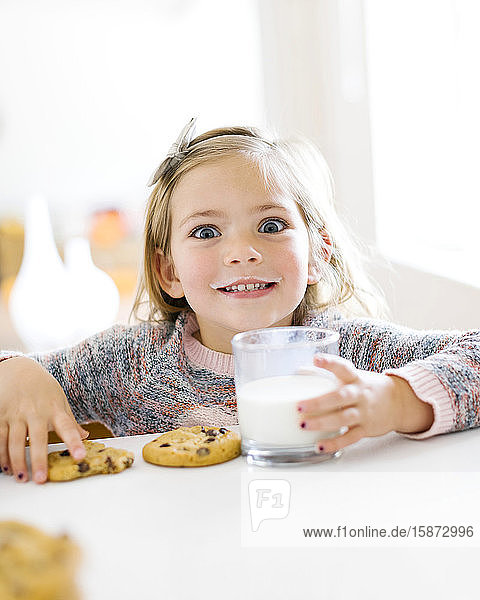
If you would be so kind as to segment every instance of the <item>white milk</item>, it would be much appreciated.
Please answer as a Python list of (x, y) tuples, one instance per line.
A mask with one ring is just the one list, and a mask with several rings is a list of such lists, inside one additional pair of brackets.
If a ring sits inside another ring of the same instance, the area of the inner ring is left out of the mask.
[(297, 411), (297, 402), (322, 395), (336, 388), (336, 382), (321, 376), (296, 374), (283, 376), (268, 377), (248, 382), (237, 391), (237, 399), (239, 422), (242, 437), (262, 443), (293, 446), (314, 444), (317, 440), (330, 436), (318, 431), (305, 431), (299, 426), (303, 415)]

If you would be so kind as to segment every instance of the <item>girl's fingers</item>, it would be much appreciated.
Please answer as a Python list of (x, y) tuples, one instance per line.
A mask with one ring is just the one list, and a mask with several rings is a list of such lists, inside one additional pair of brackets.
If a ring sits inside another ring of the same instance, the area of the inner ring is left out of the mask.
[(9, 465), (8, 454), (8, 427), (7, 423), (1, 423), (0, 426), (0, 472), (6, 474), (11, 474), (11, 470)]
[(364, 437), (364, 432), (362, 427), (357, 425), (351, 428), (344, 434), (335, 438), (321, 440), (316, 444), (317, 452), (322, 453), (331, 453), (346, 447), (347, 446), (357, 442)]
[(48, 463), (47, 459), (48, 449), (48, 429), (47, 424), (41, 421), (35, 421), (28, 424), (28, 428), (30, 448), (30, 452), (32, 479), (37, 483), (44, 483), (47, 479), (48, 468), (47, 467)]
[(313, 430), (327, 432), (334, 432), (340, 430), (341, 427), (346, 426), (350, 428), (359, 424), (360, 422), (360, 413), (358, 409), (354, 407), (350, 407), (321, 417), (316, 417), (306, 418), (301, 421), (301, 428), (308, 430)]
[(82, 428), (80, 424), (77, 423), (74, 416), (71, 408), (65, 396), (64, 398), (64, 408), (67, 414), (67, 416), (71, 418), (78, 430), (82, 439), (84, 439), (90, 435), (90, 432)]
[(297, 407), (299, 413), (307, 415), (314, 415), (318, 416), (327, 414), (332, 412), (354, 404), (357, 400), (358, 394), (358, 390), (354, 383), (350, 385), (345, 385), (331, 392), (329, 392), (318, 397), (298, 402)]
[(26, 464), (25, 451), (25, 447), (27, 428), (25, 423), (17, 422), (9, 426), (8, 449), (9, 461), (12, 471), (18, 482), (23, 482), (28, 481), (28, 472)]
[(65, 443), (72, 457), (76, 460), (80, 460), (86, 457), (86, 450), (82, 442), (82, 438), (76, 422), (66, 414), (55, 417), (54, 424), (55, 430), (58, 435)]
[(351, 362), (343, 358), (336, 355), (322, 354), (316, 354), (314, 357), (314, 365), (332, 372), (341, 382), (347, 384), (356, 382), (359, 379), (357, 370)]

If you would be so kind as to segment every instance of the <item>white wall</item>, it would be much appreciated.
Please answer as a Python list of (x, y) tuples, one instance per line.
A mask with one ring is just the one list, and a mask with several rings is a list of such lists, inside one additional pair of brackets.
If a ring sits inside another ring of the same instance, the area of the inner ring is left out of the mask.
[(263, 93), (256, 0), (243, 0), (240, 4), (218, 0), (198, 0), (194, 1), (159, 0), (3, 0), (0, 5), (0, 213), (20, 213), (27, 197), (36, 191), (47, 196), (56, 222), (62, 217), (64, 226), (75, 229), (80, 215), (90, 208), (114, 204), (138, 209), (139, 221), (148, 192), (146, 183), (189, 118), (199, 114), (199, 129), (238, 122), (261, 124), (263, 117)]
[[(338, 210), (362, 241), (369, 245), (376, 242), (368, 95), (365, 72), (365, 60), (362, 15), (363, 4), (360, 0), (262, 0), (261, 5), (262, 29), (264, 36), (264, 59), (270, 70), (266, 79), (267, 113), (282, 132), (299, 132), (311, 137), (318, 143), (331, 167), (336, 182)], [(473, 328), (479, 326), (480, 289), (410, 267), (397, 261), (390, 264), (388, 258), (379, 257), (376, 265), (368, 269), (385, 291), (391, 310), (392, 320), (417, 328)], [(404, 242), (408, 245), (408, 231)]]
[(480, 320), (479, 308), (480, 304), (480, 290), (469, 285), (415, 269), (406, 265), (392, 262), (390, 270), (384, 265), (379, 265), (371, 269), (371, 273), (384, 290), (387, 301), (391, 309), (392, 319), (401, 324), (420, 329), (478, 329)]
[[(368, 92), (365, 82), (361, 0), (242, 0), (241, 4), (232, 1), (122, 0), (41, 0), (2, 0), (0, 14), (0, 214), (19, 213), (28, 194), (43, 191), (52, 204), (54, 221), (62, 218), (65, 227), (75, 230), (81, 222), (76, 213), (88, 208), (111, 203), (138, 207), (138, 225), (147, 193), (145, 182), (176, 136), (181, 125), (194, 111), (200, 114), (199, 129), (235, 121), (262, 125), (264, 121), (285, 133), (298, 132), (312, 138), (322, 148), (335, 176), (339, 211), (364, 242), (375, 244), (374, 195), (370, 146)], [(386, 290), (395, 319), (415, 327), (475, 327), (478, 323), (479, 290), (396, 264), (393, 278), (381, 263), (374, 273)], [(259, 57), (259, 31), (254, 17), (259, 10), (263, 64)]]

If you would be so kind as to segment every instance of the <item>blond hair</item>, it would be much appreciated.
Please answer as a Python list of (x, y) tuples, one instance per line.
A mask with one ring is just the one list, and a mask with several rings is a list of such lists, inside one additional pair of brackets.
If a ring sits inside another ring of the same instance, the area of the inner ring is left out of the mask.
[[(321, 311), (334, 306), (348, 316), (384, 316), (386, 309), (383, 295), (367, 277), (362, 264), (364, 258), (357, 244), (339, 220), (334, 208), (334, 187), (330, 170), (320, 151), (308, 140), (298, 138), (294, 140), (270, 139), (255, 127), (230, 127), (211, 130), (196, 137), (173, 158), (167, 158), (159, 168), (160, 176), (148, 200), (145, 219), (143, 265), (131, 314), (141, 321), (174, 321), (181, 310), (191, 309), (185, 297), (178, 299), (172, 298), (161, 288), (156, 273), (157, 249), (171, 259), (171, 233), (170, 200), (177, 184), (184, 175), (196, 167), (232, 154), (243, 156), (258, 168), (267, 190), (287, 192), (295, 199), (306, 226), (310, 245), (310, 259), (320, 272), (319, 283), (308, 285), (301, 302), (294, 311), (292, 325), (300, 325), (310, 311)], [(330, 245), (331, 255), (327, 263), (324, 256)]]

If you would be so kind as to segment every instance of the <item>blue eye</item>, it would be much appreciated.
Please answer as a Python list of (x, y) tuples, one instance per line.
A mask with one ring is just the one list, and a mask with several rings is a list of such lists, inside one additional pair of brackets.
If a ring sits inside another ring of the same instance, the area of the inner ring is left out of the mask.
[[(281, 231), (287, 227), (287, 224), (283, 221), (279, 219), (269, 219), (263, 223), (262, 224), (260, 230), (261, 233), (277, 233)], [(266, 226), (264, 231), (261, 231), (262, 226), (263, 227)], [(281, 226), (280, 230), (278, 226), (278, 222)]]
[[(199, 226), (193, 230), (189, 235), (198, 239), (210, 239), (214, 237), (219, 237), (220, 233), (212, 226)], [(214, 235), (216, 231), (217, 235)]]

